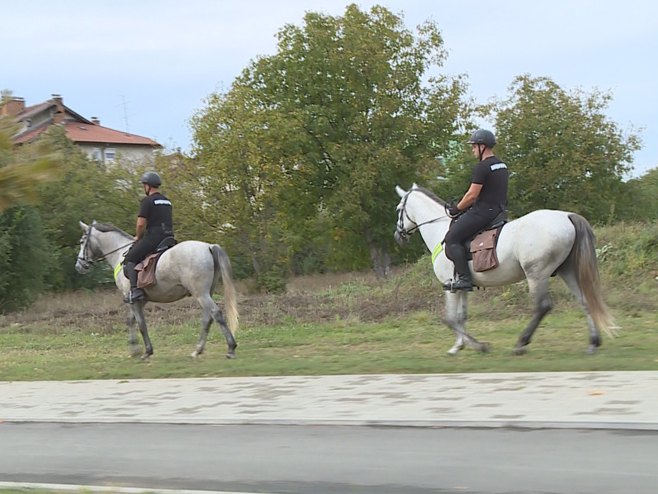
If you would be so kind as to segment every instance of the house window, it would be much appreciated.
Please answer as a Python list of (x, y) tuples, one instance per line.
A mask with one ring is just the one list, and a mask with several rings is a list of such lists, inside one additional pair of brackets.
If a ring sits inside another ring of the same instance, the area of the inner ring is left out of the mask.
[(100, 162), (101, 160), (102, 162), (102, 157), (101, 150), (98, 148), (93, 148), (91, 153), (91, 157), (92, 159)]
[(116, 150), (113, 148), (107, 148), (104, 153), (105, 161), (106, 162), (111, 163), (115, 161), (116, 157)]

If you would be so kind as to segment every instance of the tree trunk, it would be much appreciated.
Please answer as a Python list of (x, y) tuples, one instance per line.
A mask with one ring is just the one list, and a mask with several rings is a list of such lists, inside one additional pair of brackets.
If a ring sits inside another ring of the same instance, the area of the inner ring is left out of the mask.
[(389, 276), (391, 269), (391, 258), (387, 248), (378, 244), (373, 238), (372, 233), (367, 229), (364, 234), (369, 247), (373, 268), (378, 279), (383, 279)]

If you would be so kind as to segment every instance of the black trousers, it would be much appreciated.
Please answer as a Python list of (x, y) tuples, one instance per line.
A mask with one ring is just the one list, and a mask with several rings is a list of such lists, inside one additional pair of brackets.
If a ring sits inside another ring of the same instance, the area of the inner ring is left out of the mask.
[(445, 249), (446, 255), (455, 265), (455, 270), (462, 275), (469, 275), (468, 261), (464, 244), (470, 238), (490, 224), (502, 209), (492, 207), (478, 206), (469, 209), (452, 222), (448, 232), (445, 237)]
[(137, 274), (134, 268), (138, 264), (148, 255), (156, 250), (160, 242), (169, 235), (162, 233), (148, 233), (132, 245), (124, 259), (124, 274), (129, 279), (132, 289), (137, 288)]
[(137, 264), (143, 260), (147, 255), (155, 251), (159, 243), (168, 235), (160, 234), (147, 234), (139, 240), (135, 242), (126, 255), (124, 260), (124, 264), (130, 262)]

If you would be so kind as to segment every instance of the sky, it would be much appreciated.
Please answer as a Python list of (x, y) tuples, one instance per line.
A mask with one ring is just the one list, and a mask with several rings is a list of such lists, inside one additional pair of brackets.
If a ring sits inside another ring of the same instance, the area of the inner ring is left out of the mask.
[(437, 23), (449, 56), (439, 72), (448, 75), (466, 75), (469, 96), (479, 103), (508, 98), (510, 85), (516, 76), (549, 77), (566, 91), (605, 92), (613, 96), (605, 115), (625, 133), (640, 134), (643, 148), (634, 154), (632, 177), (658, 166), (658, 3), (653, 0), (491, 0), (487, 2), (456, 0), (383, 0), (379, 1), (303, 0), (47, 0), (0, 0), (2, 61), (0, 65), (0, 89), (7, 89), (30, 105), (44, 102), (54, 94), (61, 94), (67, 107), (87, 118), (98, 117), (104, 126), (152, 138), (168, 149), (190, 150), (191, 140), (190, 118), (205, 107), (206, 98), (214, 92), (227, 92), (234, 78), (256, 58), (276, 54), (278, 32), (287, 24), (302, 26), (305, 13), (310, 11), (339, 16), (351, 2), (367, 10), (377, 3), (402, 16), (406, 27), (411, 30), (428, 19)]

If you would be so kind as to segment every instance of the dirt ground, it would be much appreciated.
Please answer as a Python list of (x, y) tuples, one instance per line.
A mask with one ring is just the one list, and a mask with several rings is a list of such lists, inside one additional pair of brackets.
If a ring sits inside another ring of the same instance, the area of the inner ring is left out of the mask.
[[(248, 292), (247, 283), (236, 282), (241, 325), (275, 325), (293, 321), (300, 322), (321, 322), (339, 319), (356, 318), (362, 322), (379, 321), (397, 314), (425, 309), (432, 311), (437, 310), (439, 293), (424, 293), (428, 290), (409, 291), (401, 288), (400, 281), (379, 281), (371, 273), (347, 273), (343, 274), (327, 274), (296, 278), (289, 283), (286, 293), (275, 295)], [(0, 326), (19, 325), (26, 327), (77, 328), (83, 330), (90, 328), (97, 332), (122, 330), (128, 310), (116, 289), (109, 287), (97, 290), (45, 295), (30, 308), (22, 312), (0, 316)], [(148, 304), (147, 309), (148, 325), (161, 324), (177, 325), (200, 319), (200, 310), (195, 300), (188, 298), (169, 304)], [(221, 307), (221, 294), (217, 298)]]

